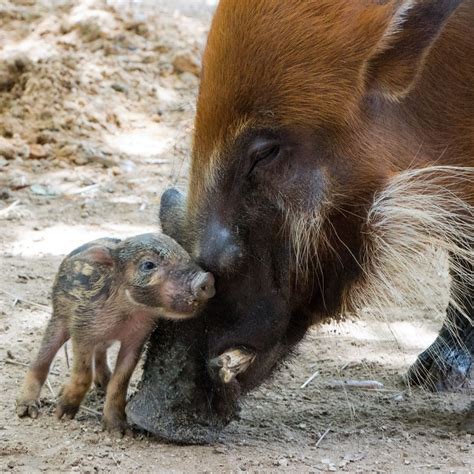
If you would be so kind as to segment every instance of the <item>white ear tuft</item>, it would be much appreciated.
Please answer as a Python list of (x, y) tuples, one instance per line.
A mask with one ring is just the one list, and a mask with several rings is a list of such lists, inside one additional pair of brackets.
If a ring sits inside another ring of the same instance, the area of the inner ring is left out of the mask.
[(370, 92), (375, 92), (391, 100), (398, 101), (404, 98), (412, 89), (416, 83), (431, 48), (439, 36), (452, 14), (460, 4), (462, 0), (404, 0), (399, 5), (392, 17), (372, 56), (367, 62), (367, 86)]

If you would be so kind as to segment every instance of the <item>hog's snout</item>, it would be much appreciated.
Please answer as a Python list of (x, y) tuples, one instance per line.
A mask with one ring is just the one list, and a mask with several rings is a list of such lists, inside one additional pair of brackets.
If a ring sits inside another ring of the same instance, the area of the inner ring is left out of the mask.
[(217, 273), (225, 273), (236, 267), (241, 259), (243, 254), (240, 241), (237, 236), (230, 232), (229, 229), (215, 221), (213, 221), (208, 227), (202, 239), (201, 248), (199, 254), (199, 262), (206, 268)]
[(198, 301), (204, 301), (211, 298), (215, 295), (215, 291), (214, 278), (212, 274), (208, 272), (197, 275), (194, 279), (191, 284), (192, 291), (194, 295)]

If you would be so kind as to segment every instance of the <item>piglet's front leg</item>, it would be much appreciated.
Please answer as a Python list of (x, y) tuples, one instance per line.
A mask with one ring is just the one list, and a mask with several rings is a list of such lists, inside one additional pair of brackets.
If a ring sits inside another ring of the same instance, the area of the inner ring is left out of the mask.
[(127, 391), (130, 379), (137, 364), (140, 356), (144, 341), (140, 340), (139, 342), (122, 342), (117, 359), (116, 366), (107, 388), (102, 424), (104, 429), (119, 436), (123, 436), (128, 427), (126, 419), (125, 410)]

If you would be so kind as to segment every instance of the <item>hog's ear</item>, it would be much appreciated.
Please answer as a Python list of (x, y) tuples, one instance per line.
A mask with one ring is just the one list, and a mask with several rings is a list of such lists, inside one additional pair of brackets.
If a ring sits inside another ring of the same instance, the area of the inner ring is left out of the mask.
[(104, 246), (99, 245), (95, 245), (83, 251), (80, 256), (82, 260), (86, 260), (92, 264), (96, 264), (108, 266), (112, 267), (114, 264), (114, 260), (111, 254), (109, 249)]
[(182, 192), (175, 188), (168, 188), (162, 195), (160, 205), (159, 217), (163, 233), (171, 237), (184, 247), (187, 241), (185, 229), (186, 196)]
[(367, 84), (370, 91), (374, 91), (394, 101), (401, 100), (413, 87), (423, 67), (428, 53), (451, 15), (463, 0), (402, 0), (399, 4), (373, 54), (367, 63)]

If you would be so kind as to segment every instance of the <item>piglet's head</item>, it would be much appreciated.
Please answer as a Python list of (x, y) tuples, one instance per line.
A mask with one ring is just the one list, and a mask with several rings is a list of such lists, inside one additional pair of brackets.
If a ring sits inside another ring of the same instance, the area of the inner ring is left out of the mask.
[(157, 313), (163, 317), (171, 319), (184, 319), (195, 315), (205, 302), (215, 295), (213, 274), (204, 271), (194, 262), (186, 251), (171, 238), (165, 235), (148, 233), (136, 236), (122, 241), (114, 251), (117, 262), (116, 272), (129, 303), (135, 306), (150, 310)]

